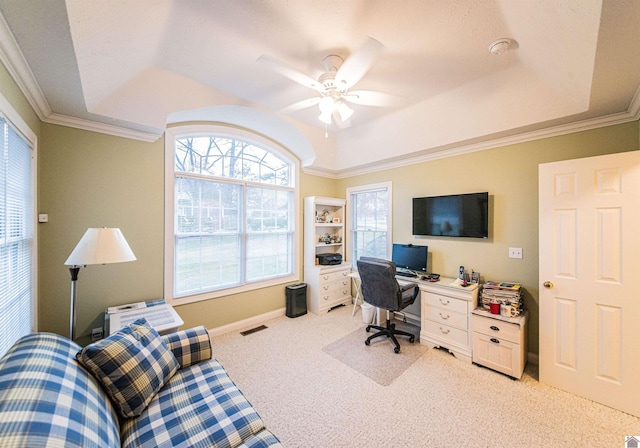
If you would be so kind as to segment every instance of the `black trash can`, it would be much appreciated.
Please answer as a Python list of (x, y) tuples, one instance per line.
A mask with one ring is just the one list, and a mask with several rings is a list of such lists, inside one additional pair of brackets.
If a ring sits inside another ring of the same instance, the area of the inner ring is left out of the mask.
[(292, 318), (298, 317), (307, 313), (307, 304), (306, 300), (307, 294), (307, 283), (298, 283), (300, 284), (290, 285), (285, 288), (286, 298), (286, 316)]

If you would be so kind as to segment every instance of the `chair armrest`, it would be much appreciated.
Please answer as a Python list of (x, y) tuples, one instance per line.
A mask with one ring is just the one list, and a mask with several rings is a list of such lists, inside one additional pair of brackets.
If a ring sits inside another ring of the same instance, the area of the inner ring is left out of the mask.
[(419, 287), (420, 286), (416, 283), (404, 283), (400, 284), (399, 282), (400, 290), (403, 292), (413, 288)]
[(211, 359), (212, 355), (212, 350), (210, 338), (208, 331), (203, 325), (162, 336), (169, 348), (173, 353), (182, 369), (198, 362)]

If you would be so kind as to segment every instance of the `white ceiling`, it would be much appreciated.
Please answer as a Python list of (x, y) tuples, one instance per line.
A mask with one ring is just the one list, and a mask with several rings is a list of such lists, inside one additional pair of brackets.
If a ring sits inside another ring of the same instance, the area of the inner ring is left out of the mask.
[[(0, 55), (43, 120), (147, 140), (161, 136), (167, 124), (184, 119), (212, 119), (251, 127), (286, 144), (303, 159), (309, 171), (337, 176), (430, 157), (440, 157), (508, 142), (639, 119), (640, 99), (635, 97), (640, 83), (640, 1), (632, 0), (117, 0), (102, 1), (70, 0), (0, 0), (0, 10), (9, 28), (0, 31)], [(348, 57), (370, 36), (381, 42), (386, 48), (355, 88), (390, 93), (403, 98), (400, 107), (351, 106), (355, 111), (349, 127), (342, 129), (330, 124), (327, 138), (316, 107), (284, 114), (283, 107), (314, 95), (314, 91), (284, 77), (256, 60), (265, 54), (315, 78), (323, 72), (322, 59), (330, 53)], [(490, 43), (505, 36), (517, 41), (504, 56), (494, 56), (487, 51)]]

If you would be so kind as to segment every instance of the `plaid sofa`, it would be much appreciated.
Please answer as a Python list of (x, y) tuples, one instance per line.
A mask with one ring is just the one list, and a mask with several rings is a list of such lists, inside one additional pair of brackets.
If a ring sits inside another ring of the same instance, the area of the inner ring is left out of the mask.
[(76, 353), (82, 348), (65, 337), (48, 333), (39, 333), (26, 336), (19, 340), (0, 361), (0, 447), (97, 447), (275, 447), (282, 446), (276, 437), (266, 429), (261, 418), (229, 377), (220, 363), (211, 357), (211, 348), (208, 333), (203, 326), (162, 336), (182, 367), (157, 394), (139, 417), (120, 420), (106, 393), (94, 378), (76, 360)]

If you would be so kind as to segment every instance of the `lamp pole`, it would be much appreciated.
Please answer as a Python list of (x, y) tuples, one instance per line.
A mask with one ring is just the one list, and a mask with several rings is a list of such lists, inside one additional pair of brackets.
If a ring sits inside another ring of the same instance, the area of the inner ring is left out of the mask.
[(75, 339), (76, 313), (76, 284), (78, 277), (79, 271), (81, 266), (73, 265), (69, 270), (71, 278), (71, 291), (70, 314), (70, 338), (73, 342)]

